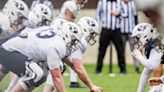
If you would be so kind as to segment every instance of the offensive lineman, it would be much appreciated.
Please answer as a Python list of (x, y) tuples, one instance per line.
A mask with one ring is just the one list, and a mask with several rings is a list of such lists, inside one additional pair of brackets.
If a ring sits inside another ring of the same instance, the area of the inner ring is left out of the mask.
[[(73, 0), (69, 1), (66, 1), (64, 2), (60, 11), (57, 17), (57, 19), (60, 18), (64, 19), (68, 21), (75, 22), (78, 14), (79, 10), (84, 7), (85, 3), (87, 3), (87, 0)], [(70, 87), (75, 88), (81, 87), (79, 83), (77, 81), (77, 74), (70, 68), (69, 67), (70, 71)], [(55, 87), (51, 86), (52, 85), (48, 83), (50, 82), (46, 82), (44, 88), (44, 92), (46, 92), (50, 90), (53, 90), (54, 88)], [(56, 20), (55, 18), (54, 22)], [(49, 80), (48, 77), (47, 80)]]
[[(77, 24), (78, 24), (82, 31), (82, 37), (80, 41), (77, 45), (77, 47), (78, 49), (69, 56), (72, 60), (74, 66), (78, 66), (78, 65), (82, 66), (82, 60), (83, 62), (82, 54), (86, 51), (87, 47), (87, 44), (90, 44), (91, 46), (95, 44), (96, 42), (95, 38), (98, 34), (98, 25), (95, 19), (94, 19), (90, 17), (84, 17), (80, 18)], [(48, 84), (51, 89), (43, 90), (46, 92), (53, 92), (54, 88), (54, 86), (52, 82), (52, 76), (49, 74), (47, 78), (46, 84)], [(81, 70), (80, 68), (79, 70)]]
[[(24, 29), (29, 29), (30, 31), (30, 28), (37, 28), (41, 26), (49, 25), (50, 22), (52, 18), (52, 13), (50, 9), (48, 9), (50, 8), (42, 4), (39, 4), (37, 5), (30, 11), (28, 16), (28, 20), (24, 22), (24, 26), (27, 27)], [(11, 38), (15, 37), (15, 36), (19, 35), (19, 33), (23, 30), (21, 30), (17, 32), (6, 37), (6, 36), (2, 38), (1, 39), (1, 43), (5, 42), (6, 41)], [(15, 84), (18, 80), (18, 79), (15, 75), (15, 77), (11, 82), (9, 85), (9, 86), (6, 91), (6, 92), (10, 92), (12, 88), (13, 88)], [(6, 67), (2, 67), (3, 70), (1, 74), (4, 75), (1, 77), (0, 78), (1, 79), (2, 79), (5, 74), (8, 73), (8, 70), (4, 68)]]
[[(28, 8), (27, 6), (23, 1), (19, 0), (9, 0), (5, 5), (1, 13), (0, 14), (0, 15), (2, 19), (0, 21), (0, 26), (1, 26), (0, 28), (2, 32), (1, 34), (4, 34), (6, 35), (1, 35), (1, 39), (0, 41), (1, 43), (5, 41), (4, 40), (8, 39), (8, 36), (5, 37), (7, 38), (3, 38), (3, 37), (8, 34), (6, 34), (5, 33), (8, 33), (10, 31), (11, 27), (14, 29), (19, 30), (16, 32), (20, 32), (18, 31), (22, 29), (18, 29), (18, 26), (21, 25), (22, 20), (25, 18), (27, 18), (28, 14)], [(2, 77), (4, 77), (4, 73), (6, 73), (6, 70), (2, 67), (0, 67), (0, 71), (3, 71), (1, 72), (0, 73), (0, 79), (1, 81)]]
[[(28, 33), (28, 37), (23, 39), (27, 39), (25, 43), (24, 41), (26, 40), (21, 41), (22, 38), (16, 37), (8, 41), (3, 44), (3, 47), (11, 52), (16, 51), (18, 51), (25, 54), (29, 57), (33, 59), (35, 60), (33, 61), (46, 61), (47, 58), (47, 60), (49, 68), (53, 77), (54, 82), (56, 89), (57, 87), (58, 92), (65, 92), (64, 82), (61, 75), (60, 69), (60, 65), (61, 59), (65, 57), (66, 53), (66, 45), (62, 44), (62, 39), (55, 35), (54, 31), (51, 28), (51, 27), (43, 27), (43, 30), (40, 28), (34, 30), (39, 30), (41, 31), (30, 32)], [(36, 78), (35, 77), (31, 77), (30, 75), (30, 78), (35, 78), (35, 79), (34, 79), (30, 81), (24, 78), (20, 78), (21, 80), (25, 80), (23, 81), (19, 81), (19, 82), (14, 89), (14, 92), (22, 92), (27, 87), (31, 87), (34, 82), (34, 85), (32, 86), (38, 86), (35, 84), (38, 76)], [(65, 36), (66, 38), (64, 38), (65, 41), (71, 39), (80, 38), (79, 28), (72, 25), (69, 25), (68, 29), (67, 29), (62, 32), (67, 32), (65, 31), (70, 30), (71, 36), (71, 38), (68, 38), (69, 36), (67, 33)], [(88, 87), (94, 92), (102, 92), (102, 90), (101, 88), (96, 86), (91, 82), (85, 81), (86, 80), (83, 73), (82, 75), (81, 72), (76, 70), (77, 68), (74, 66), (72, 66), (78, 73), (82, 78)], [(71, 43), (67, 41), (67, 46), (71, 47), (73, 43), (71, 42)], [(26, 83), (30, 83), (32, 85), (29, 85), (29, 84), (25, 86)], [(6, 61), (2, 64), (5, 65), (5, 63), (7, 67)], [(22, 45), (26, 48), (19, 47)], [(4, 60), (9, 62), (11, 60)], [(20, 43), (19, 45), (17, 44), (15, 44), (19, 42)], [(77, 40), (73, 40), (71, 41), (76, 41)], [(65, 26), (62, 28), (66, 28)], [(25, 44), (26, 42), (28, 44)], [(17, 59), (19, 59), (18, 56)], [(18, 42), (14, 42), (17, 41), (18, 41)], [(18, 61), (20, 60), (15, 60)], [(48, 30), (46, 29), (48, 28)], [(17, 40), (19, 39), (19, 41)], [(23, 42), (24, 44), (22, 44)], [(60, 43), (60, 47), (59, 45)], [(22, 60), (21, 62), (23, 62)], [(8, 68), (10, 68), (9, 66)], [(43, 79), (42, 81), (44, 81)], [(59, 51), (60, 50), (62, 51)]]

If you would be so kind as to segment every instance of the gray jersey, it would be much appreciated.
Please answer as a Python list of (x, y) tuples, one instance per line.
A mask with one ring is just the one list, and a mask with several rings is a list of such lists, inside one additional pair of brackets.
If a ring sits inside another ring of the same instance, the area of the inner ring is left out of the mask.
[(87, 47), (87, 42), (85, 38), (83, 37), (82, 36), (81, 40), (77, 45), (78, 50), (74, 51), (76, 52), (71, 53), (70, 57), (73, 58), (74, 58), (78, 59), (82, 61), (82, 56), (85, 51), (86, 51)]
[[(66, 53), (66, 46), (64, 40), (58, 35), (57, 35), (53, 29), (54, 28), (48, 27), (40, 27), (42, 28), (31, 29), (26, 33), (28, 33), (28, 37), (26, 38), (17, 37), (13, 38), (6, 42), (2, 45), (6, 50), (13, 51), (15, 50), (18, 51), (32, 59), (34, 59), (34, 61), (45, 61), (47, 60), (49, 68), (52, 69), (53, 69), (60, 66), (60, 63), (61, 59), (65, 57)], [(27, 31), (26, 29), (25, 31)]]

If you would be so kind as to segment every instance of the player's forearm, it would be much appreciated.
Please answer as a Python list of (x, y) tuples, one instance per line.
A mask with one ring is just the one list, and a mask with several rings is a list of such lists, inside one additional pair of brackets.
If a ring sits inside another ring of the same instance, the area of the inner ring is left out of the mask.
[(141, 75), (139, 83), (137, 92), (144, 92), (145, 87), (147, 83), (149, 76), (152, 71), (146, 68), (145, 67)]
[(13, 79), (10, 83), (6, 91), (6, 92), (10, 92), (14, 87), (17, 83), (19, 79), (19, 78), (16, 74)]
[(79, 61), (74, 62), (73, 67), (73, 68), (76, 72), (82, 81), (91, 89), (93, 85), (93, 84), (86, 71), (84, 67), (85, 66), (83, 66), (81, 61), (78, 62)]
[(54, 82), (54, 84), (57, 90), (57, 92), (66, 92), (66, 88), (65, 87), (63, 78), (59, 68), (57, 69), (55, 69), (51, 70), (52, 77)]

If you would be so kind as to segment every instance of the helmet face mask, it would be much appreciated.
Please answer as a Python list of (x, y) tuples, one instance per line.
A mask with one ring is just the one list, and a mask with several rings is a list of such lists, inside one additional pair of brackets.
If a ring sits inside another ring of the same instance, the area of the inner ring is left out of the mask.
[(141, 49), (143, 47), (141, 42), (140, 41), (140, 37), (142, 37), (138, 35), (138, 36), (133, 37), (132, 39), (133, 43), (132, 41), (132, 47), (135, 49)]
[(22, 25), (23, 22), (21, 22), (25, 19), (27, 19), (28, 12), (29, 10), (28, 11), (28, 6), (21, 0), (9, 0), (5, 5), (2, 11), (8, 16), (13, 27), (17, 28), (18, 25)]
[(99, 28), (97, 21), (94, 19), (90, 17), (82, 17), (78, 22), (78, 24), (82, 30), (83, 36), (86, 40), (91, 46), (95, 44), (96, 43), (96, 39), (95, 39), (98, 34), (98, 26)]
[(77, 0), (77, 3), (78, 9), (82, 9), (88, 1), (89, 0)]
[(68, 29), (66, 30), (68, 30), (70, 34), (71, 40), (68, 44), (67, 42), (67, 46), (70, 50), (72, 52), (76, 51), (78, 48), (76, 47), (80, 40), (81, 40), (81, 36), (82, 34), (80, 29), (75, 23), (71, 22), (67, 22), (68, 24)]
[(51, 25), (53, 28), (58, 30), (60, 34), (59, 34), (63, 39), (65, 42), (67, 49), (68, 50), (71, 52), (73, 52), (77, 50), (78, 48), (76, 46), (81, 38), (81, 34), (82, 34), (80, 29), (75, 23), (71, 22), (67, 22), (66, 20), (61, 19), (58, 19), (54, 20), (51, 24)]
[(44, 25), (48, 25), (52, 22), (46, 19), (47, 18), (42, 18), (42, 20), (38, 25), (42, 26)]
[(132, 44), (134, 48), (141, 49), (146, 46), (149, 42), (151, 42), (158, 37), (158, 35), (157, 30), (153, 27), (154, 26), (148, 23), (141, 23), (139, 24), (133, 29), (132, 34), (133, 39), (134, 43)]
[(93, 33), (89, 33), (91, 34), (86, 38), (88, 43), (90, 44), (88, 45), (92, 45), (91, 46), (95, 44), (97, 41), (96, 39), (95, 39), (98, 34), (95, 32), (91, 32)]
[(79, 49), (77, 47), (76, 45), (80, 42), (78, 41), (80, 40), (74, 39), (72, 40), (70, 40), (72, 41), (68, 43), (67, 46), (69, 49), (71, 53)]

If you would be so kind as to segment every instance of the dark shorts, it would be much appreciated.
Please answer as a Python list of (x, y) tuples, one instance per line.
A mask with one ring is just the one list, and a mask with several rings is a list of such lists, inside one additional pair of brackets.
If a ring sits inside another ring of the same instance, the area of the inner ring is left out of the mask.
[(0, 62), (2, 65), (3, 66), (8, 70), (11, 71), (16, 74), (20, 77), (25, 74), (25, 62), (28, 62), (28, 57), (27, 57), (24, 55), (20, 53), (15, 51), (11, 52), (6, 50), (2, 47), (0, 47)]
[[(19, 36), (17, 35), (21, 33), (20, 32), (25, 28), (23, 28), (14, 33), (9, 35), (0, 37), (0, 45), (1, 45), (5, 42), (14, 37)], [(3, 66), (1, 68), (0, 66), (0, 71), (5, 74), (6, 74), (10, 71), (8, 69)], [(1, 33), (1, 27), (0, 29), (0, 35)]]
[(3, 65), (2, 67), (1, 65), (0, 70), (3, 74), (7, 74), (9, 71), (10, 70), (6, 69)]

